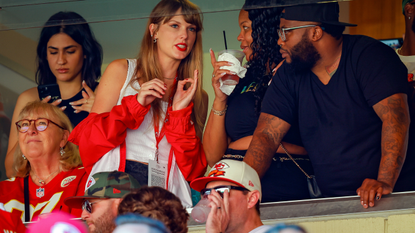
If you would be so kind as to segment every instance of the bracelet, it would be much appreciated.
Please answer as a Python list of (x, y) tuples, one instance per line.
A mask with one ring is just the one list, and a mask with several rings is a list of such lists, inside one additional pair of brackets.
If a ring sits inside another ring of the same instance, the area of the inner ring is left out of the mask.
[(221, 111), (219, 111), (214, 109), (212, 105), (212, 108), (211, 109), (215, 115), (221, 116), (225, 115), (225, 114), (227, 110), (228, 105), (226, 105), (225, 109)]

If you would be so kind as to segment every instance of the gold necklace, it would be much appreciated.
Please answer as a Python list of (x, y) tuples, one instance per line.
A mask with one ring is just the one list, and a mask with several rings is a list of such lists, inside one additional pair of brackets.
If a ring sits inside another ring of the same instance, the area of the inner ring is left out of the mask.
[(45, 179), (41, 179), (34, 171), (35, 170), (32, 170), (34, 175), (38, 179), (38, 183), (42, 185), (45, 185), (46, 184), (46, 180), (52, 175), (58, 172), (59, 171), (61, 170), (59, 168), (58, 170), (48, 175)]

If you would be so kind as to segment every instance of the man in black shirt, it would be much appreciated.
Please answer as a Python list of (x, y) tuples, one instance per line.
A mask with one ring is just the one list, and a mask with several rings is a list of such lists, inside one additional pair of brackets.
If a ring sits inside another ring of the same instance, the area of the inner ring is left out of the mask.
[(405, 159), (408, 139), (409, 116), (407, 98), (406, 69), (393, 50), (370, 37), (343, 35), (344, 27), (354, 25), (338, 22), (339, 3), (325, 3), (286, 7), (281, 17), (278, 43), (285, 61), (274, 77), (263, 101), (262, 112), (251, 144), (245, 157), (244, 161), (251, 166), (262, 176), (268, 168), (273, 154), (278, 147), (281, 140), (292, 124), (298, 121), (302, 139), (315, 171), (316, 178), (323, 195), (328, 197), (358, 194), (364, 208), (373, 207), (375, 198), (379, 200), (381, 196), (396, 191), (415, 190), (413, 176), (399, 176)]

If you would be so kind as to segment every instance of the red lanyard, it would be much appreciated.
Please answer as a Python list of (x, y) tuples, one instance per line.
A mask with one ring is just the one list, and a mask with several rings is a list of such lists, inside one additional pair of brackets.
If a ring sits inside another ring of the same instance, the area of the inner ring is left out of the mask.
[[(154, 123), (154, 127), (156, 142), (156, 152), (155, 157), (156, 155), (156, 160), (158, 163), (158, 156), (159, 144), (165, 135), (165, 125), (167, 117), (167, 111), (166, 111), (164, 120), (163, 121), (163, 125), (159, 133), (159, 118), (157, 117)], [(169, 101), (167, 109), (172, 106), (174, 95), (176, 91), (177, 85), (177, 75), (172, 86), (172, 90), (169, 99)]]

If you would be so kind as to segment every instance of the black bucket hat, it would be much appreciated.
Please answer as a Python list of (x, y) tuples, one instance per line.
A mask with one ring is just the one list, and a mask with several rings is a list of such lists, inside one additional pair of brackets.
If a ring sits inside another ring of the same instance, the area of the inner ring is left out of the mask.
[(330, 25), (337, 26), (358, 26), (354, 24), (339, 22), (339, 4), (336, 2), (331, 2), (329, 3), (319, 3), (299, 5), (285, 7), (285, 13), (281, 13), (281, 18), (288, 20), (303, 21), (307, 21), (318, 22)]

